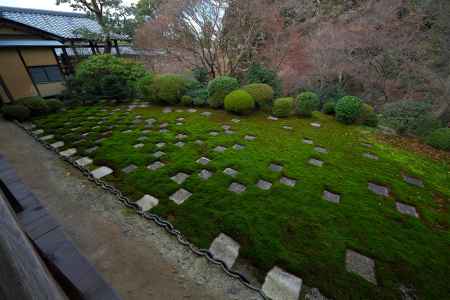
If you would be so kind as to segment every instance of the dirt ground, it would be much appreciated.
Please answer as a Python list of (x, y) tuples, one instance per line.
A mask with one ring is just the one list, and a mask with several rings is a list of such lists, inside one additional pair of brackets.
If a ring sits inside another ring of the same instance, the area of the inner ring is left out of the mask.
[(15, 125), (0, 119), (0, 151), (15, 168), (20, 177), (48, 208), (64, 227), (67, 234), (75, 243), (83, 254), (87, 256), (97, 269), (125, 300), (149, 299), (162, 299), (166, 300), (177, 299), (261, 299), (256, 293), (242, 286), (238, 281), (231, 279), (218, 267), (208, 263), (204, 258), (199, 258), (183, 247), (173, 238), (155, 224), (126, 211), (112, 196), (91, 183), (76, 170), (59, 159), (52, 153), (41, 146)]

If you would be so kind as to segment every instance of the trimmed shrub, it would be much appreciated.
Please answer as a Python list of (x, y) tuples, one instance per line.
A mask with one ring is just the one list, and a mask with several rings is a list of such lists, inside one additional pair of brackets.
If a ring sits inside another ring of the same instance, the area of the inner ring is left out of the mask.
[(208, 76), (209, 78), (208, 70), (203, 67), (197, 67), (192, 70), (192, 73), (195, 79), (203, 85), (206, 85), (208, 82)]
[(208, 87), (208, 103), (211, 107), (216, 108), (223, 107), (225, 97), (233, 91), (239, 88), (239, 84), (237, 79), (227, 76), (220, 76), (209, 82)]
[(450, 151), (450, 128), (440, 128), (435, 130), (427, 137), (426, 142), (428, 144), (437, 149), (443, 150)]
[(330, 100), (326, 102), (325, 102), (322, 109), (323, 112), (328, 115), (334, 115), (335, 113), (335, 108), (336, 104), (335, 101), (331, 100)]
[(156, 77), (152, 85), (155, 93), (155, 99), (161, 103), (170, 104), (176, 104), (180, 102), (181, 98), (185, 93), (187, 88), (187, 83), (188, 83), (186, 79), (179, 75), (169, 74), (161, 75)]
[(57, 99), (49, 99), (45, 101), (48, 107), (49, 112), (52, 113), (56, 112), (62, 109), (64, 106), (63, 102)]
[(358, 97), (350, 96), (346, 96), (339, 99), (337, 103), (335, 108), (336, 112), (336, 119), (340, 122), (347, 124), (351, 124), (355, 122), (360, 116), (362, 108), (362, 101)]
[(437, 120), (431, 115), (431, 104), (427, 102), (409, 101), (400, 101), (398, 102), (386, 104), (383, 108), (380, 123), (385, 126), (395, 129), (400, 134), (411, 134), (423, 136), (440, 127)]
[(300, 94), (299, 94), (297, 98), (296, 105), (296, 111), (300, 116), (307, 117), (311, 117), (313, 111), (319, 110), (320, 106), (320, 100), (316, 93), (310, 92), (304, 92)]
[(181, 100), (181, 104), (185, 106), (191, 106), (193, 103), (192, 97), (187, 95), (183, 95), (185, 96), (182, 96)]
[[(81, 93), (83, 97), (89, 98), (89, 100), (98, 100), (106, 97), (118, 100), (123, 100), (135, 97), (137, 93), (137, 81), (147, 74), (142, 64), (139, 64), (133, 61), (107, 54), (92, 56), (78, 64), (73, 81), (68, 87), (76, 87)], [(75, 93), (68, 93), (69, 95)]]
[(1, 109), (1, 111), (5, 119), (12, 120), (17, 120), (21, 122), (28, 120), (30, 118), (31, 114), (30, 110), (25, 106), (20, 104), (12, 104), (8, 105), (4, 105)]
[(49, 112), (49, 108), (47, 105), (46, 101), (41, 97), (37, 96), (32, 96), (34, 97), (28, 97), (22, 98), (17, 100), (17, 104), (19, 104), (23, 105), (29, 109), (31, 114), (31, 116), (39, 116), (47, 114)]
[(244, 90), (237, 90), (232, 92), (226, 96), (224, 102), (225, 110), (238, 114), (248, 114), (253, 110), (255, 106), (255, 102), (253, 98), (249, 93)]
[(273, 106), (272, 110), (272, 114), (277, 117), (288, 117), (292, 112), (294, 105), (294, 98), (290, 97), (287, 97), (283, 98), (279, 98), (275, 100)]
[(208, 90), (205, 88), (198, 88), (200, 89), (192, 90), (191, 90), (186, 93), (187, 95), (192, 97), (192, 102), (194, 106), (203, 106), (207, 105), (208, 94)]
[(371, 112), (366, 116), (364, 121), (363, 124), (370, 127), (377, 127), (379, 122), (379, 120), (377, 114), (375, 112)]
[(275, 71), (268, 69), (262, 65), (258, 64), (252, 64), (249, 68), (245, 76), (245, 80), (244, 80), (246, 84), (258, 83), (262, 83), (270, 85), (273, 89), (275, 97), (282, 95), (282, 82), (278, 75)]
[(150, 74), (146, 74), (146, 75), (138, 80), (136, 85), (141, 97), (142, 96), (145, 99), (150, 101), (155, 99), (155, 91), (153, 85), (154, 76)]
[(250, 84), (243, 87), (242, 89), (244, 90), (252, 96), (257, 106), (263, 109), (265, 109), (270, 108), (271, 104), (274, 94), (273, 88), (270, 85), (261, 83), (253, 83), (255, 84)]

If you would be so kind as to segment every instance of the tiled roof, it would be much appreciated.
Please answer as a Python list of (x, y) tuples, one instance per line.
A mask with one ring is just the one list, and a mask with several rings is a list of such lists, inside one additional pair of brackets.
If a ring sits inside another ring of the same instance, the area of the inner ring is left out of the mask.
[(76, 39), (81, 37), (75, 33), (76, 30), (84, 29), (98, 34), (102, 34), (102, 28), (96, 21), (91, 19), (85, 14), (43, 10), (21, 8), (0, 6), (0, 17), (9, 20), (42, 30), (65, 39)]

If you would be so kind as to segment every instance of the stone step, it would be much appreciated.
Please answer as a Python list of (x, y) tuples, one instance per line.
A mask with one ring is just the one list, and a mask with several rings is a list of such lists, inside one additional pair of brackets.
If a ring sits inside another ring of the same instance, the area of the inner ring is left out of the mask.
[(222, 233), (212, 242), (209, 250), (214, 258), (221, 260), (226, 264), (228, 268), (232, 268), (239, 254), (239, 250), (240, 246), (238, 243), (228, 236)]
[(271, 299), (274, 300), (298, 300), (301, 292), (303, 282), (302, 279), (295, 276), (287, 272), (276, 266), (272, 270), (268, 272), (261, 290)]

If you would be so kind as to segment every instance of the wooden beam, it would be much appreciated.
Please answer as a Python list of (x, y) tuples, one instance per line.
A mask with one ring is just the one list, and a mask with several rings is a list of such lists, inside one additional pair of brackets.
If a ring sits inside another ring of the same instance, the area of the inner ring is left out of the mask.
[(5, 197), (0, 192), (0, 295), (2, 295), (2, 299), (8, 300), (12, 299), (35, 300), (53, 299), (58, 300), (62, 300), (66, 298), (56, 284), (43, 263), (39, 258), (25, 235), (20, 228)]
[(121, 56), (119, 49), (117, 40), (114, 40), (114, 44), (116, 51), (117, 56)]

